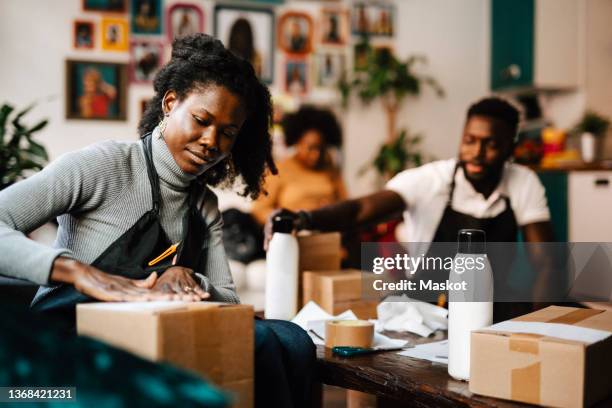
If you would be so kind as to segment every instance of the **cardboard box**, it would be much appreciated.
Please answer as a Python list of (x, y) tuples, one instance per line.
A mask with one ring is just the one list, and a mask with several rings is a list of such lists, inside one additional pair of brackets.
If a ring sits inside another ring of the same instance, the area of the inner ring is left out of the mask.
[(372, 273), (349, 269), (347, 270), (323, 271), (307, 271), (303, 273), (303, 304), (313, 301), (329, 313), (336, 315), (350, 309), (361, 319), (373, 319), (377, 318), (377, 313), (376, 309), (379, 302), (376, 300), (363, 298), (362, 284), (370, 286), (375, 277)]
[(517, 401), (556, 407), (582, 407), (589, 406), (612, 393), (612, 311), (552, 306), (535, 312), (473, 332), (471, 336), (471, 364), (469, 390), (475, 393)]
[(237, 407), (253, 407), (254, 355), (254, 314), (252, 306), (205, 302), (138, 302), (136, 303), (100, 303), (78, 304), (77, 309), (77, 330), (80, 335), (90, 336), (153, 361), (165, 361), (197, 373), (221, 388), (238, 392)]
[(298, 235), (299, 257), (299, 271), (310, 271), (339, 270), (341, 265), (342, 248), (341, 245), (341, 233), (321, 233), (323, 234)]
[(341, 267), (342, 248), (341, 243), (341, 234), (336, 232), (331, 233), (322, 233), (301, 235), (297, 236), (299, 249), (298, 284), (298, 300), (297, 309), (299, 310), (304, 303), (303, 300), (302, 276), (305, 271), (322, 271), (339, 270)]

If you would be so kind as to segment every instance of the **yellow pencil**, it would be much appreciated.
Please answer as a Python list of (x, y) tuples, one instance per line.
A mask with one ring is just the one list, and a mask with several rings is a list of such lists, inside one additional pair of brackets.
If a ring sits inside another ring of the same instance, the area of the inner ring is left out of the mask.
[(180, 242), (170, 246), (170, 247), (157, 257), (149, 262), (147, 266), (152, 266), (158, 263), (169, 256), (175, 253)]

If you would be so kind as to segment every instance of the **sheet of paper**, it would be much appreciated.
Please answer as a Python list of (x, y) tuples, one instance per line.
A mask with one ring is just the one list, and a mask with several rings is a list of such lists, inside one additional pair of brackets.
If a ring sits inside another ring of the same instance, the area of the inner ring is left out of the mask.
[(415, 347), (398, 353), (400, 355), (414, 358), (421, 359), (443, 364), (448, 364), (448, 340), (440, 341), (417, 345)]
[[(319, 305), (311, 301), (305, 305), (295, 317), (292, 322), (298, 325), (308, 332), (314, 343), (318, 345), (325, 345), (325, 322), (328, 320), (357, 320), (356, 315), (350, 310), (344, 312), (336, 316), (331, 315), (322, 309)], [(400, 347), (404, 346), (409, 342), (402, 340), (392, 339), (379, 333), (375, 333), (373, 341), (373, 347), (391, 348)]]

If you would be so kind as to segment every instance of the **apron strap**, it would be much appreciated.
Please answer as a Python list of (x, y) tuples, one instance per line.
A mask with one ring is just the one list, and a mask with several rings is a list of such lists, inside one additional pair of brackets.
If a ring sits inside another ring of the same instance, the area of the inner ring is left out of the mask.
[(451, 182), (449, 186), (449, 195), (447, 201), (447, 205), (448, 207), (452, 207), (452, 200), (456, 184), (455, 182), (455, 178), (457, 170), (459, 167), (459, 162), (457, 162), (453, 170), (451, 177)]
[(142, 139), (145, 156), (148, 177), (151, 185), (152, 193), (153, 210), (156, 214), (159, 212), (160, 204), (160, 194), (159, 179), (154, 166), (152, 156), (152, 135), (153, 134), (149, 133)]

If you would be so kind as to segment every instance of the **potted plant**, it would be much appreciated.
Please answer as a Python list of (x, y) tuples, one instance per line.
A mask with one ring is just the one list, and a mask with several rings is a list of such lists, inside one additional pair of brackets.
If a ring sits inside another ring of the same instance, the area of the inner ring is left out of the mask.
[(587, 110), (580, 121), (578, 122), (573, 131), (574, 134), (580, 135), (581, 141), (581, 151), (583, 162), (590, 163), (596, 160), (601, 150), (601, 142), (609, 127), (610, 123), (610, 119), (591, 110)]
[(15, 114), (12, 120), (8, 118), (14, 113), (14, 107), (5, 103), (0, 109), (0, 191), (26, 176), (28, 172), (41, 170), (48, 160), (48, 155), (46, 149), (40, 144), (33, 140), (33, 134), (41, 130), (47, 125), (48, 121), (43, 120), (32, 126), (28, 126), (21, 122), (23, 118), (34, 106), (34, 104)]
[(431, 87), (439, 97), (444, 96), (444, 91), (434, 78), (429, 76), (418, 74), (414, 71), (416, 64), (427, 62), (424, 56), (411, 56), (404, 61), (399, 60), (388, 48), (373, 49), (365, 36), (362, 41), (356, 48), (361, 50), (361, 64), (356, 69), (354, 75), (350, 78), (345, 74), (338, 84), (342, 97), (343, 105), (347, 106), (350, 94), (355, 91), (362, 102), (368, 104), (375, 100), (380, 98), (387, 117), (387, 139), (379, 151), (372, 164), (384, 178), (389, 178), (405, 168), (409, 164), (419, 165), (421, 161), (421, 154), (418, 150), (421, 136), (410, 137), (406, 130), (396, 131), (396, 115), (407, 96), (418, 96), (425, 85)]

